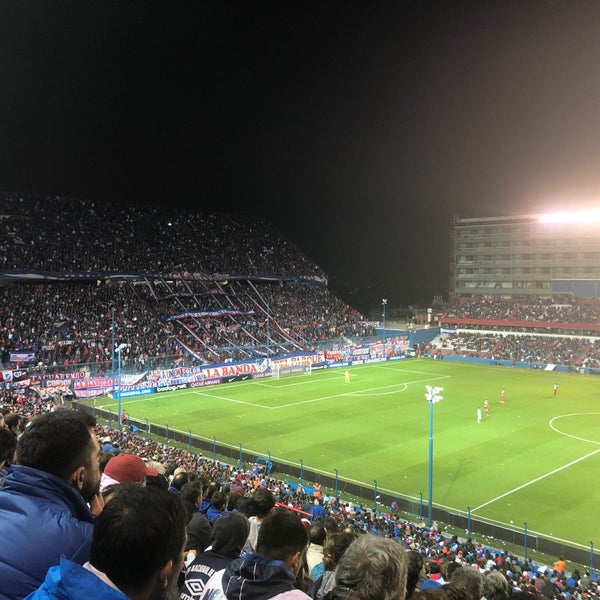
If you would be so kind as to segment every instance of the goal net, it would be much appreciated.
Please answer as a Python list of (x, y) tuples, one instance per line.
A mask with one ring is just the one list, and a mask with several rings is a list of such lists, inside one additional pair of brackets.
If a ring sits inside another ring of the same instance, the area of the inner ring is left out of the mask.
[(293, 375), (311, 375), (312, 373), (311, 364), (301, 364), (288, 366), (286, 365), (281, 365), (277, 363), (273, 363), (271, 367), (271, 371), (273, 379), (279, 379), (286, 376)]

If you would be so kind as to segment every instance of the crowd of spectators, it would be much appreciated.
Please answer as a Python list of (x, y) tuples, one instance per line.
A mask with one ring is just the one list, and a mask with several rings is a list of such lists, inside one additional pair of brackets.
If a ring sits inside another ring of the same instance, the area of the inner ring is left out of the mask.
[(522, 321), (530, 322), (533, 327), (536, 322), (541, 323), (551, 322), (558, 324), (597, 324), (600, 320), (600, 302), (595, 299), (580, 299), (562, 296), (554, 298), (514, 298), (506, 299), (496, 298), (462, 297), (449, 305), (444, 311), (444, 319), (450, 321), (454, 318), (479, 320)]
[[(0, 295), (0, 361), (7, 365), (11, 352), (34, 351), (36, 363), (49, 368), (94, 363), (106, 372), (111, 368), (113, 338), (116, 346), (127, 344), (121, 356), (125, 367), (151, 368), (164, 356), (191, 364), (202, 362), (216, 363), (252, 357), (258, 352), (265, 356), (267, 344), (271, 355), (312, 350), (321, 342), (341, 336), (354, 337), (373, 334), (373, 324), (322, 287), (280, 284), (271, 282), (253, 283), (240, 281), (220, 286), (220, 290), (205, 291), (197, 289), (198, 281), (168, 287), (160, 283), (103, 283), (98, 284), (62, 283), (8, 284)], [(194, 311), (202, 314), (168, 319), (172, 315), (182, 315)]]
[[(176, 332), (177, 337), (205, 360), (215, 362), (226, 360), (251, 358), (257, 355), (265, 357), (268, 346), (269, 355), (278, 355), (305, 350), (312, 350), (321, 343), (340, 337), (356, 338), (373, 335), (374, 324), (365, 320), (363, 316), (322, 287), (272, 282), (255, 282), (233, 281), (225, 283), (215, 283), (212, 289), (197, 289), (199, 282), (185, 282), (185, 293), (177, 293), (178, 286), (172, 286), (167, 300), (170, 306), (166, 312), (182, 315), (175, 320), (179, 326)], [(208, 311), (223, 311), (215, 315), (198, 315), (199, 310)], [(219, 357), (214, 355), (215, 350), (219, 352)]]
[(461, 330), (456, 335), (446, 334), (442, 335), (432, 342), (430, 350), (435, 354), (451, 354), (460, 356), (541, 364), (555, 364), (564, 365), (575, 368), (580, 367), (586, 367), (595, 368), (600, 362), (600, 340), (562, 336), (501, 334), (488, 332), (480, 332)]
[[(169, 357), (181, 364), (218, 363), (267, 355), (276, 355), (313, 348), (319, 343), (341, 336), (353, 337), (373, 335), (374, 325), (327, 290), (325, 273), (264, 220), (223, 214), (198, 214), (161, 208), (127, 206), (68, 199), (5, 194), (0, 222), (0, 275), (9, 276), (24, 272), (46, 273), (59, 278), (60, 283), (38, 278), (35, 283), (6, 283), (0, 295), (0, 363), (8, 364), (11, 351), (35, 352), (35, 362), (47, 367), (62, 367), (94, 362), (101, 371), (111, 369), (113, 345), (127, 344), (122, 353), (125, 368), (136, 366), (142, 369), (157, 366), (155, 357)], [(82, 273), (93, 279), (85, 284), (78, 278)], [(127, 273), (123, 280), (114, 277)]]
[(165, 276), (175, 273), (227, 274), (325, 277), (323, 271), (301, 252), (295, 245), (275, 231), (268, 221), (261, 218), (220, 213), (199, 213), (165, 207), (123, 205), (108, 201), (98, 202), (58, 197), (10, 194), (2, 194), (2, 218), (0, 230), (0, 272), (31, 270), (67, 275), (78, 272), (104, 273), (139, 272)]
[[(600, 318), (600, 303), (594, 299), (579, 299), (564, 296), (551, 298), (517, 298), (505, 299), (468, 297), (460, 298), (447, 307), (441, 320), (443, 328), (456, 329), (455, 335), (442, 335), (432, 343), (430, 350), (435, 354), (452, 354), (462, 356), (519, 362), (560, 364), (573, 368), (585, 367), (596, 368), (600, 363), (600, 331), (596, 331)], [(514, 325), (505, 323), (510, 320)]]

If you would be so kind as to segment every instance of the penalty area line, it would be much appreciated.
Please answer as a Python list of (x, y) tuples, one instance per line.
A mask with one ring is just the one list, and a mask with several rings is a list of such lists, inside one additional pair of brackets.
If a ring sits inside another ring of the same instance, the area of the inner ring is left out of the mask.
[(600, 452), (600, 448), (593, 451), (583, 456), (557, 468), (531, 480), (488, 501), (472, 509), (473, 511), (477, 511), (501, 499), (542, 480), (574, 465)]

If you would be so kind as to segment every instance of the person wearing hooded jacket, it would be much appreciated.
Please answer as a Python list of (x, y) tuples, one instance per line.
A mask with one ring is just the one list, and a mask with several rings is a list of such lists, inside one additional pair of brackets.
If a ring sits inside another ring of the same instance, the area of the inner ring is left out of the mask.
[(307, 532), (297, 515), (291, 511), (280, 509), (269, 514), (262, 523), (258, 536), (256, 553), (245, 555), (233, 561), (224, 569), (215, 573), (208, 581), (198, 600), (298, 600), (311, 599), (308, 595), (296, 587), (296, 578), (301, 567), (308, 540)]
[(248, 534), (249, 526), (247, 517), (239, 511), (226, 512), (213, 523), (211, 538), (211, 546), (203, 552), (199, 553), (185, 571), (183, 584), (180, 590), (181, 600), (198, 600), (207, 582), (213, 574), (224, 569), (232, 561), (239, 558)]
[(61, 555), (81, 565), (89, 559), (94, 517), (88, 503), (92, 505), (94, 514), (101, 512), (103, 504), (99, 491), (100, 477), (98, 458), (100, 447), (92, 428), (96, 420), (71, 410), (59, 410), (36, 417), (18, 440), (16, 458), (0, 492), (0, 600), (22, 599), (42, 583), (49, 567), (58, 563)]

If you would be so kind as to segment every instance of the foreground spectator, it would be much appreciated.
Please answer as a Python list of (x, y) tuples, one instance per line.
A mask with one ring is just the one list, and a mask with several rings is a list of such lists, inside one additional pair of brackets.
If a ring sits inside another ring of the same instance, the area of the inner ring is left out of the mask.
[(488, 600), (508, 600), (511, 594), (511, 589), (509, 584), (504, 575), (498, 571), (492, 571), (483, 578), (483, 596)]
[(186, 512), (187, 524), (186, 523), (187, 538), (185, 550), (197, 554), (204, 551), (211, 544), (211, 527), (205, 515), (200, 512), (199, 508), (202, 502), (202, 482), (199, 480), (194, 480), (183, 485), (181, 490), (180, 499)]
[(318, 520), (313, 523), (309, 532), (309, 544), (306, 555), (307, 566), (310, 577), (315, 581), (322, 576), (325, 569), (323, 564), (324, 552), (324, 542), (328, 533), (322, 520)]
[(207, 583), (200, 599), (213, 600), (233, 600), (268, 599), (273, 598), (278, 600), (309, 599), (308, 595), (296, 588), (296, 577), (300, 570), (307, 543), (307, 533), (297, 514), (285, 510), (273, 512), (263, 521), (258, 534), (257, 553), (244, 556), (231, 562), (226, 568), (214, 574)]
[(103, 505), (98, 493), (100, 478), (98, 458), (100, 448), (92, 428), (94, 424), (83, 413), (61, 410), (38, 416), (20, 437), (17, 446), (17, 464), (13, 465), (0, 492), (0, 596), (5, 599), (23, 598), (41, 584), (49, 567), (58, 563), (60, 555), (81, 564), (88, 560), (92, 531), (93, 516), (87, 503), (91, 503), (97, 513)]
[(235, 511), (225, 513), (214, 522), (211, 538), (212, 544), (205, 552), (200, 552), (186, 570), (184, 583), (180, 591), (182, 600), (195, 600), (199, 598), (207, 582), (213, 574), (226, 568), (228, 564), (235, 559), (239, 558), (248, 534), (249, 526), (247, 517), (239, 512)]
[(331, 599), (361, 600), (404, 600), (406, 593), (407, 571), (407, 561), (405, 552), (397, 543), (392, 540), (371, 535), (362, 535), (349, 546), (342, 556), (338, 565), (335, 578), (336, 584), (330, 595)]
[(315, 600), (322, 600), (335, 586), (335, 570), (345, 551), (352, 544), (356, 538), (357, 534), (352, 532), (335, 532), (331, 534), (327, 533), (323, 549), (324, 554), (323, 559), (324, 572), (319, 578), (315, 580), (308, 592), (311, 597)]
[(208, 510), (206, 515), (208, 520), (211, 525), (225, 513), (227, 507), (227, 503), (228, 499), (227, 495), (220, 491), (216, 491), (212, 496), (211, 501), (211, 506)]
[(406, 599), (411, 598), (416, 589), (420, 589), (420, 585), (425, 581), (425, 567), (423, 557), (419, 551), (411, 550), (407, 552), (407, 586)]
[(452, 573), (449, 588), (455, 591), (457, 595), (465, 600), (480, 600), (483, 593), (483, 577), (477, 568), (469, 566), (464, 566), (457, 569)]
[(251, 509), (253, 515), (249, 517), (250, 527), (250, 532), (244, 548), (245, 552), (251, 553), (255, 552), (260, 527), (265, 518), (272, 512), (275, 506), (275, 498), (272, 490), (259, 488), (254, 493), (252, 498)]
[(13, 433), (4, 428), (0, 428), (0, 485), (1, 487), (9, 472), (10, 466), (14, 461), (16, 448), (17, 444), (17, 440)]
[(16, 413), (9, 413), (4, 416), (4, 422), (6, 429), (12, 433), (16, 438), (23, 432), (24, 428), (24, 420)]
[(98, 518), (94, 526), (90, 561), (82, 566), (63, 557), (58, 565), (50, 569), (42, 586), (34, 593), (29, 596), (29, 600), (105, 599), (110, 600), (169, 600), (177, 597), (177, 580), (182, 564), (182, 553), (185, 536), (185, 516), (179, 500), (168, 492), (155, 487), (143, 488), (133, 484), (123, 484)]

